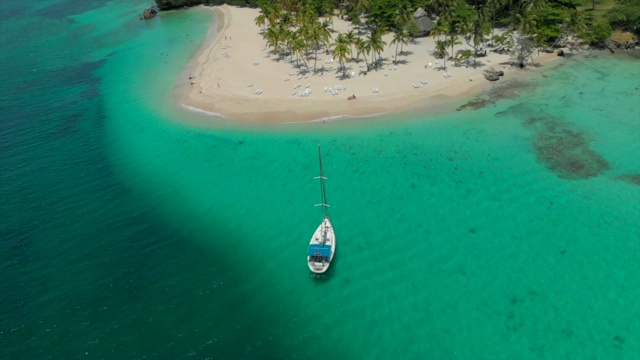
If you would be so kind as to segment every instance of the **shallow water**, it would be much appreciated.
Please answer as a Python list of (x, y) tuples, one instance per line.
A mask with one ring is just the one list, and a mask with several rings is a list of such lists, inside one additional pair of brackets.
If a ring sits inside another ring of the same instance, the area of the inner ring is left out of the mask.
[[(640, 173), (640, 71), (636, 60), (602, 55), (568, 59), (558, 68), (522, 78), (525, 85), (498, 90), (485, 107), (435, 116), (418, 112), (372, 119), (261, 126), (220, 120), (175, 107), (170, 100), (174, 81), (205, 35), (212, 13), (199, 10), (170, 13), (148, 22), (136, 20), (146, 2), (9, 2), (0, 11), (3, 20), (0, 53), (1, 163), (0, 284), (0, 353), (3, 358), (145, 358), (316, 358), (323, 355), (338, 359), (635, 358), (640, 351), (640, 309), (634, 299), (640, 297), (640, 188), (635, 180)], [(304, 260), (308, 240), (319, 222), (316, 144), (322, 143), (330, 211), (339, 241), (337, 256), (327, 277), (311, 278)], [(185, 125), (207, 122), (209, 127)]]

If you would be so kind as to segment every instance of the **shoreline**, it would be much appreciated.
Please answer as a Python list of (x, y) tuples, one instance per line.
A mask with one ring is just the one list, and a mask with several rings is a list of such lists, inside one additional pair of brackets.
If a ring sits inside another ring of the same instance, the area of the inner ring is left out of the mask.
[[(348, 70), (355, 76), (343, 78), (335, 62), (331, 65), (331, 56), (318, 52), (317, 66), (326, 69), (318, 74), (298, 72), (289, 59), (280, 59), (266, 51), (260, 31), (252, 21), (259, 13), (259, 9), (240, 8), (223, 5), (212, 7), (200, 6), (215, 13), (206, 38), (179, 76), (174, 89), (174, 98), (180, 106), (189, 111), (198, 111), (236, 121), (252, 123), (298, 123), (324, 121), (331, 119), (377, 116), (384, 114), (421, 110), (427, 110), (431, 113), (440, 113), (456, 109), (453, 105), (463, 99), (479, 95), (493, 84), (483, 77), (483, 71), (489, 69), (504, 71), (505, 75), (499, 83), (507, 83), (509, 79), (547, 69), (530, 67), (523, 71), (506, 64), (510, 56), (488, 52), (488, 56), (477, 59), (479, 66), (447, 66), (446, 71), (429, 52), (435, 45), (432, 37), (418, 38), (414, 44), (406, 45), (406, 55), (398, 57), (398, 65), (391, 64), (395, 54), (395, 46), (387, 46), (383, 52), (384, 63), (379, 70), (362, 71), (363, 64), (353, 61), (347, 63)], [(334, 17), (334, 28), (342, 33), (350, 29), (352, 24)], [(536, 56), (537, 66), (559, 58), (553, 53)], [(334, 97), (327, 88), (345, 87)], [(312, 92), (307, 97), (297, 95), (307, 88)], [(357, 96), (356, 100), (346, 100), (352, 94)], [(389, 34), (384, 39), (389, 43)], [(313, 70), (313, 59), (309, 65)], [(259, 95), (256, 89), (263, 90)]]

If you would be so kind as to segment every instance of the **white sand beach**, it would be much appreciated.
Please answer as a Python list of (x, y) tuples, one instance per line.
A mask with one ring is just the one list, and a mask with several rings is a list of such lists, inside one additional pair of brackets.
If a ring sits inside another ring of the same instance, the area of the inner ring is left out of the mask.
[[(351, 76), (344, 78), (338, 62), (330, 54), (318, 53), (317, 68), (325, 67), (323, 72), (313, 73), (313, 59), (309, 60), (310, 72), (302, 73), (289, 58), (281, 59), (269, 51), (254, 20), (260, 13), (259, 9), (240, 8), (224, 5), (213, 8), (218, 18), (217, 39), (206, 42), (187, 69), (188, 89), (179, 95), (183, 104), (238, 120), (261, 122), (297, 122), (337, 116), (358, 116), (401, 111), (421, 107), (441, 108), (455, 100), (472, 95), (492, 84), (483, 77), (483, 71), (490, 69), (505, 71), (504, 79), (508, 79), (521, 71), (504, 64), (509, 60), (509, 56), (488, 52), (488, 56), (479, 58), (477, 65), (454, 66), (449, 60), (445, 71), (442, 59), (438, 60), (430, 53), (435, 47), (435, 39), (431, 37), (417, 38), (415, 42), (404, 46), (404, 53), (398, 56), (398, 64), (393, 66), (396, 45), (386, 47), (382, 55), (383, 64), (379, 69), (366, 72), (364, 61), (347, 63), (347, 73)], [(333, 17), (334, 40), (337, 35), (354, 29), (352, 23)], [(535, 60), (541, 62), (555, 58), (555, 54), (546, 54)], [(390, 45), (393, 34), (385, 34), (382, 39)], [(471, 48), (464, 44), (455, 46), (455, 50)], [(347, 100), (355, 94), (356, 100)]]

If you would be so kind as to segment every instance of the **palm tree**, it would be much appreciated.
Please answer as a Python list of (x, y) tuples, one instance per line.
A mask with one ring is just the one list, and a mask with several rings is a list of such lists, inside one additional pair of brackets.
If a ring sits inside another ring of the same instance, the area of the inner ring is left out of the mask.
[(438, 40), (436, 43), (436, 48), (433, 54), (437, 57), (435, 58), (442, 57), (443, 59), (443, 64), (445, 70), (446, 68), (446, 58), (448, 54), (447, 49), (447, 42), (445, 41)]
[(295, 22), (296, 19), (295, 19), (294, 15), (290, 12), (284, 12), (280, 18), (280, 23), (288, 27), (292, 26)]
[(437, 8), (439, 12), (439, 17), (445, 21), (451, 20), (454, 14), (456, 4), (456, 0), (430, 0), (429, 3)]
[(314, 62), (314, 74), (317, 70), (317, 53), (320, 47), (327, 44), (330, 38), (330, 34), (321, 26), (320, 22), (316, 21), (314, 24), (308, 27), (308, 31), (306, 33), (306, 39), (308, 43), (313, 47), (315, 55)]
[[(303, 61), (306, 66), (306, 60), (305, 62), (304, 57), (306, 50), (306, 44), (304, 40), (301, 36), (295, 35), (293, 36), (294, 40), (292, 40), (290, 48), (292, 52), (292, 54), (296, 54), (296, 59), (297, 67), (300, 67), (299, 60), (302, 56)], [(307, 68), (308, 70), (308, 65)]]
[(282, 11), (280, 7), (266, 7), (262, 9), (262, 10), (266, 17), (268, 21), (269, 25), (276, 24), (280, 18)]
[(412, 34), (410, 33), (409, 29), (405, 27), (402, 31), (402, 32), (404, 36), (403, 41), (401, 44), (400, 49), (400, 53), (404, 52), (403, 51), (403, 46), (405, 45), (409, 45), (409, 44), (414, 38)]
[(454, 52), (454, 46), (462, 44), (462, 43), (459, 38), (456, 34), (451, 34), (447, 40), (447, 44), (451, 46), (451, 56), (453, 56)]
[(348, 55), (350, 55), (350, 49), (346, 40), (343, 34), (340, 34), (337, 39), (335, 43), (330, 45), (334, 47), (333, 52), (333, 57), (338, 59), (340, 63), (343, 70), (343, 76), (346, 76), (346, 63), (345, 63), (348, 59)]
[[(476, 53), (478, 52), (478, 48), (485, 40), (485, 36), (489, 34), (491, 30), (487, 21), (485, 12), (481, 10), (477, 10), (475, 15), (472, 19), (471, 32), (470, 34), (473, 45), (472, 45)], [(476, 66), (477, 54), (474, 57), (474, 66)]]
[(543, 8), (546, 4), (546, 0), (526, 0), (522, 2), (524, 11), (539, 10)]
[(503, 4), (505, 0), (487, 0), (487, 1), (486, 5), (489, 10), (491, 13), (491, 38), (489, 38), (493, 41), (495, 26), (495, 21), (496, 15), (500, 6), (503, 5)]
[(351, 30), (344, 34), (345, 39), (349, 45), (351, 50), (351, 56), (353, 53), (353, 45), (357, 36), (355, 32), (352, 30)]
[(254, 20), (255, 24), (263, 30), (267, 20), (267, 19), (265, 15), (263, 14), (259, 14)]
[(268, 47), (273, 48), (273, 52), (275, 53), (279, 52), (280, 48), (280, 39), (281, 35), (278, 33), (278, 29), (275, 25), (271, 24), (267, 29), (267, 31), (263, 33), (263, 36), (266, 41)]
[(522, 14), (517, 14), (516, 16), (518, 20), (518, 27), (520, 31), (524, 34), (529, 35), (534, 33), (536, 22), (535, 20), (536, 16), (530, 12), (527, 11)]
[(387, 44), (386, 42), (382, 40), (382, 36), (381, 31), (376, 29), (371, 34), (369, 40), (372, 52), (374, 52), (377, 56), (378, 57), (377, 62), (381, 61), (380, 60), (380, 54), (384, 49), (384, 48)]
[(330, 30), (332, 23), (327, 19), (326, 19), (322, 21), (321, 25), (323, 29), (324, 30), (329, 33), (334, 30)]
[(367, 71), (368, 69), (368, 65), (366, 57), (366, 54), (370, 52), (371, 48), (370, 49), (370, 44), (368, 41), (361, 39), (363, 38), (357, 37), (355, 43), (355, 48), (356, 46), (357, 53), (356, 57), (359, 57), (361, 53), (362, 54), (367, 65)]
[(397, 63), (398, 47), (401, 44), (408, 44), (408, 39), (407, 41), (408, 36), (408, 32), (406, 29), (402, 28), (403, 29), (396, 30), (394, 31), (394, 35), (392, 40), (389, 45), (390, 47), (394, 44), (396, 44), (394, 63), (394, 64)]
[(443, 20), (438, 20), (436, 26), (432, 29), (430, 33), (434, 35), (437, 35), (437, 41), (439, 41), (441, 35), (445, 35), (447, 34), (449, 30), (449, 26), (447, 22), (442, 19)]
[(587, 26), (586, 26), (584, 13), (576, 10), (570, 12), (568, 21), (566, 25), (567, 31), (571, 34), (576, 34), (581, 32), (587, 30)]
[(286, 46), (289, 50), (291, 54), (291, 62), (293, 62), (293, 56), (296, 55), (296, 62), (299, 67), (299, 59), (297, 55), (299, 54), (298, 52), (294, 51), (294, 47), (297, 47), (297, 43), (302, 39), (300, 35), (300, 32), (296, 31), (291, 31), (287, 29), (285, 35), (282, 36), (285, 41)]
[(398, 29), (403, 28), (411, 21), (413, 16), (413, 12), (411, 8), (408, 6), (400, 6), (396, 12), (396, 14), (395, 23)]
[(354, 0), (352, 5), (355, 11), (359, 14), (361, 14), (366, 10), (370, 8), (372, 4), (372, 0)]

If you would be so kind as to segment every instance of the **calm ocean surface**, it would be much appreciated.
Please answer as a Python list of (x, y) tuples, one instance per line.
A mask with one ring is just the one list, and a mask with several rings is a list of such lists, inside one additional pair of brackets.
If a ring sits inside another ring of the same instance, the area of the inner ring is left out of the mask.
[[(2, 1), (0, 12), (0, 359), (134, 359), (139, 358), (262, 359), (640, 359), (640, 137), (640, 61), (619, 54), (563, 59), (563, 66), (525, 77), (474, 99), (482, 106), (435, 117), (424, 111), (373, 119), (268, 126), (244, 125), (180, 109), (170, 101), (174, 81), (206, 35), (212, 14), (202, 10), (167, 13), (146, 23), (137, 19), (149, 1)], [(323, 144), (328, 197), (339, 244), (336, 258), (327, 277), (311, 278), (305, 262), (307, 242), (321, 219), (317, 182), (316, 143)], [(184, 125), (210, 121), (210, 127)]]

